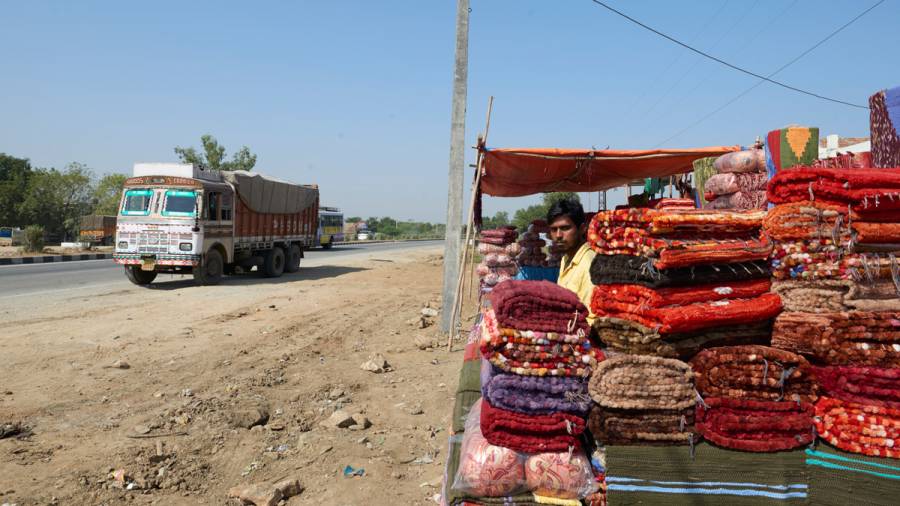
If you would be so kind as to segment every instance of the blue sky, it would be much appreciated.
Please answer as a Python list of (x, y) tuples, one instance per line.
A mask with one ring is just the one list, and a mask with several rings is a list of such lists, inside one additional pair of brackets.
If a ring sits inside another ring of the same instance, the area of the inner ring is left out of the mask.
[[(173, 146), (198, 145), (200, 134), (211, 133), (232, 152), (245, 144), (259, 156), (256, 170), (299, 182), (320, 184), (323, 203), (343, 207), (347, 215), (389, 215), (399, 219), (445, 220), (456, 1), (230, 2), (2, 2), (0, 13), (5, 22), (0, 35), (0, 152), (30, 158), (34, 165), (61, 167), (72, 160), (87, 164), (98, 173), (129, 172), (134, 161), (175, 161)], [(483, 128), (488, 96), (496, 96), (489, 141), (490, 146), (650, 148), (656, 146), (755, 83), (754, 79), (699, 57), (586, 1), (471, 0), (467, 146)], [(763, 74), (775, 70), (876, 1), (749, 0), (677, 2), (609, 0), (610, 4), (650, 25), (731, 62)], [(898, 59), (900, 2), (889, 0), (775, 78), (823, 95), (863, 104), (874, 91), (900, 84)], [(766, 131), (793, 123), (818, 126), (825, 135), (868, 136), (868, 112), (830, 103), (764, 84), (738, 102), (663, 144), (667, 148), (750, 143)], [(487, 199), (484, 212), (513, 211), (536, 199)]]

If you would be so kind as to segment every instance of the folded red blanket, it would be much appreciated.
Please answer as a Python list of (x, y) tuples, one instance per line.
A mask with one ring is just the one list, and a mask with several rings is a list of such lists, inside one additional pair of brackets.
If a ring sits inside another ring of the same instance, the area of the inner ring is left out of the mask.
[[(611, 317), (631, 320), (656, 330), (663, 335), (677, 333), (688, 333), (710, 328), (752, 323), (758, 321), (772, 319), (781, 312), (781, 300), (778, 295), (766, 292), (751, 298), (722, 299), (681, 305), (672, 305), (656, 308), (648, 304), (634, 303), (626, 294), (623, 301), (619, 301), (617, 292), (609, 293), (599, 286), (594, 289), (592, 300), (592, 311), (599, 317)], [(745, 291), (752, 292), (755, 288), (747, 287)]]
[(765, 211), (737, 212), (701, 210), (697, 209), (665, 209), (628, 208), (619, 210), (596, 212), (589, 229), (597, 230), (604, 228), (631, 227), (643, 230), (647, 235), (663, 236), (679, 232), (718, 232), (727, 233), (752, 232), (759, 229), (765, 216)]
[(830, 444), (844, 451), (878, 457), (900, 458), (900, 450), (894, 449), (895, 443), (900, 437), (900, 410), (885, 407), (848, 402), (828, 397), (823, 397), (815, 404), (816, 412), (815, 425), (819, 437)]
[(500, 327), (522, 330), (542, 331), (575, 334), (580, 330), (585, 334), (590, 330), (586, 320), (588, 310), (580, 301), (575, 293), (554, 283), (546, 281), (525, 281), (511, 280), (499, 284), (494, 288), (489, 297)]
[(891, 368), (856, 366), (815, 367), (815, 374), (819, 384), (828, 396), (850, 402), (900, 409), (900, 368)]
[(490, 444), (528, 453), (539, 453), (553, 451), (567, 451), (568, 449), (580, 447), (579, 435), (585, 430), (585, 419), (566, 413), (556, 413), (548, 415), (528, 415), (497, 408), (482, 400), (481, 409), (481, 429), (485, 438)]
[(730, 299), (743, 299), (757, 297), (770, 291), (771, 283), (768, 278), (720, 283), (704, 284), (684, 287), (652, 288), (635, 284), (610, 284), (595, 287), (592, 304), (604, 307), (608, 300), (613, 299), (619, 304), (634, 306), (637, 309), (651, 309)]
[(831, 204), (850, 205), (854, 210), (872, 212), (900, 209), (900, 168), (858, 169), (833, 169), (799, 166), (780, 171), (769, 181), (767, 189), (769, 201), (777, 204), (811, 200)]
[(697, 403), (696, 414), (696, 428), (703, 437), (715, 445), (731, 449), (755, 452), (770, 452), (793, 449), (809, 444), (814, 440), (813, 425), (814, 406), (810, 403), (789, 401), (763, 401), (739, 399), (724, 397), (708, 397)]
[(813, 378), (811, 366), (806, 359), (799, 355), (786, 351), (764, 346), (752, 345), (728, 346), (703, 350), (689, 361), (695, 373), (695, 386), (703, 397), (728, 397), (752, 400), (788, 400), (810, 402), (815, 400), (817, 388)]

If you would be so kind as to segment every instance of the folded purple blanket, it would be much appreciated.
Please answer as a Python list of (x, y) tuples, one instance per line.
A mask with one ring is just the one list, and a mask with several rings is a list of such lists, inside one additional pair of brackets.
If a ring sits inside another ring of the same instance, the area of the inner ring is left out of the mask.
[(504, 373), (483, 360), (482, 367), (482, 396), (495, 407), (524, 414), (537, 415), (563, 412), (586, 418), (591, 408), (591, 399), (587, 392), (587, 383), (580, 377), (527, 376)]

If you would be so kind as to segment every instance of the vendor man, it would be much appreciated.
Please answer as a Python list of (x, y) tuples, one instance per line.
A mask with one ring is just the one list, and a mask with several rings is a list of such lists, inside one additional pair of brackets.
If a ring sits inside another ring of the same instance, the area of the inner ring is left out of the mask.
[[(590, 266), (596, 254), (589, 246), (586, 240), (587, 224), (584, 209), (579, 201), (572, 199), (565, 199), (554, 203), (547, 212), (547, 221), (549, 228), (549, 235), (554, 244), (564, 247), (565, 253), (561, 261), (558, 279), (558, 284), (576, 293), (584, 305), (589, 309), (594, 285), (590, 277)], [(592, 324), (595, 318), (593, 314), (587, 315), (588, 323)]]

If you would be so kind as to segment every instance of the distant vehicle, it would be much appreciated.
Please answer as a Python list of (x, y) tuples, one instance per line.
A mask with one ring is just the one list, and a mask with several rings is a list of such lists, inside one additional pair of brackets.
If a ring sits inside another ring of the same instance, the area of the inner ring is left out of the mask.
[(359, 231), (357, 234), (357, 240), (364, 241), (366, 240), (370, 240), (374, 238), (374, 233), (370, 231)]
[(7, 227), (0, 227), (0, 246), (14, 246), (22, 244), (24, 237), (24, 232), (21, 228)]
[(339, 208), (323, 206), (319, 208), (319, 215), (318, 238), (317, 242), (325, 249), (330, 249), (335, 243), (344, 242), (343, 224), (344, 220), (342, 211)]
[(116, 227), (116, 216), (94, 215), (89, 215), (81, 217), (80, 230), (80, 239), (85, 239), (92, 244), (107, 245), (112, 245), (115, 239)]
[(222, 172), (205, 170), (192, 164), (140, 163), (134, 166), (134, 176), (125, 182), (117, 226), (114, 261), (124, 266), (128, 279), (138, 285), (149, 285), (160, 272), (192, 274), (198, 284), (215, 284), (238, 267), (249, 269), (256, 265), (266, 277), (278, 277), (284, 272), (297, 272), (304, 250), (315, 245), (319, 193), (316, 185), (299, 185), (244, 171)]

